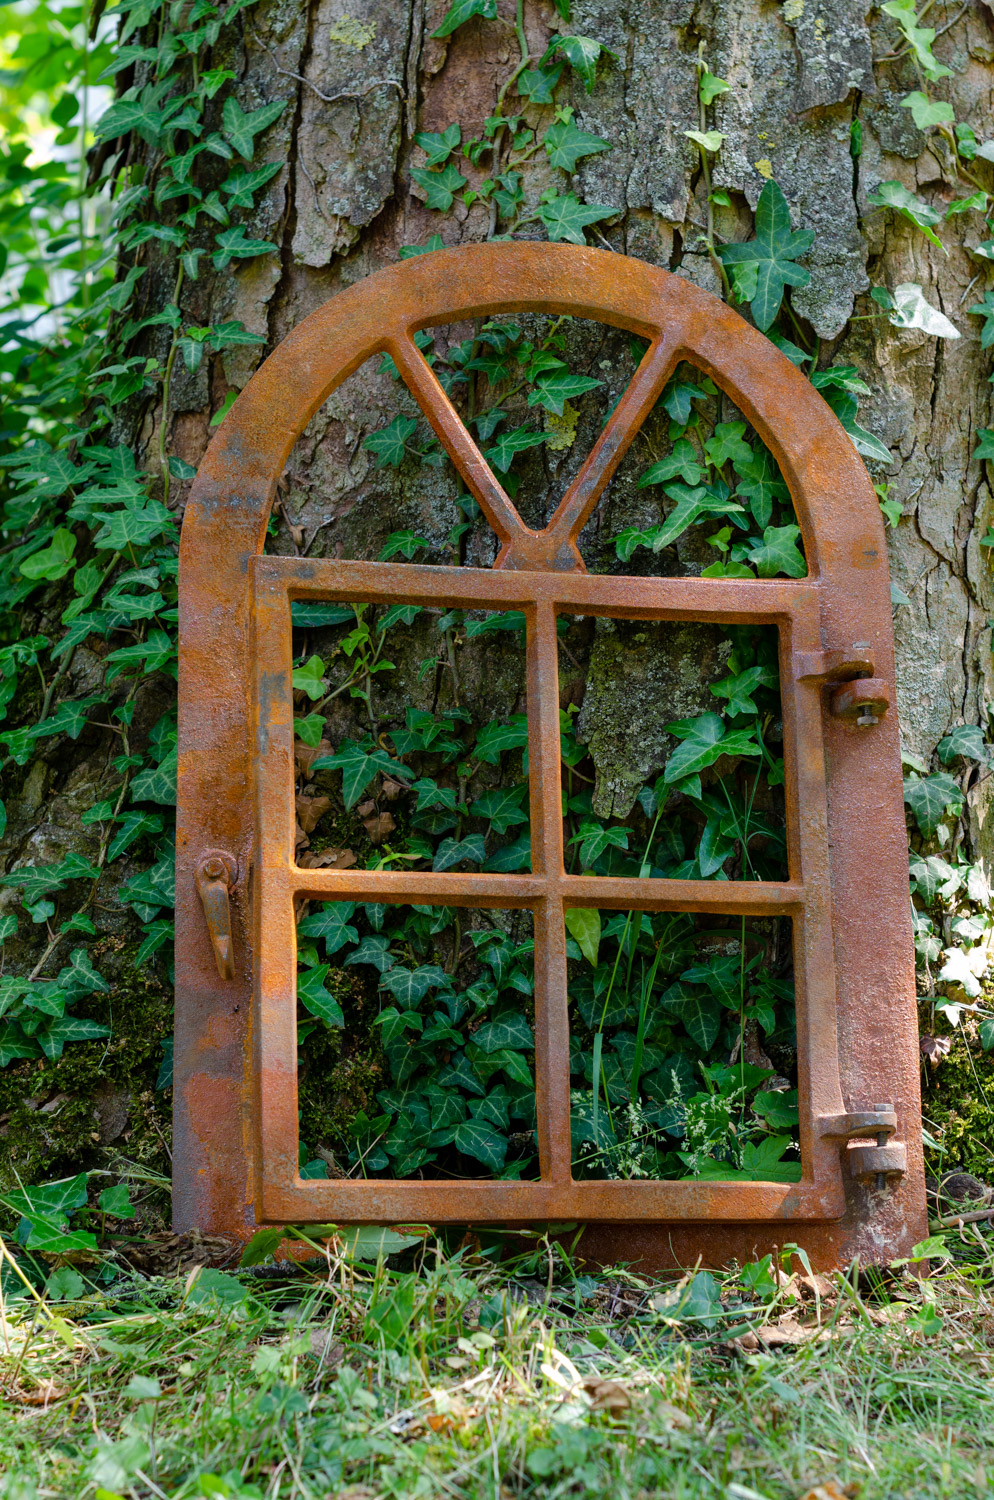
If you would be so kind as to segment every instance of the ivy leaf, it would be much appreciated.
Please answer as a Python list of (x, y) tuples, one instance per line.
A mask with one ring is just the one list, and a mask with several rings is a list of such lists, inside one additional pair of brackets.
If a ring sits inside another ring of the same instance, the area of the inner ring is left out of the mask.
[(276, 161), (251, 170), (232, 174), (221, 183), (221, 190), (228, 195), (230, 206), (251, 209), (254, 205), (254, 194), (284, 168), (284, 162)]
[(583, 231), (586, 226), (616, 216), (618, 209), (600, 205), (581, 205), (572, 192), (566, 195), (553, 197), (537, 208), (536, 212), (546, 229), (550, 240), (554, 242), (565, 241), (582, 246), (586, 243)]
[(529, 393), (528, 402), (530, 406), (539, 405), (558, 416), (563, 415), (564, 403), (604, 384), (602, 380), (587, 376), (575, 374), (565, 370), (551, 373), (540, 377), (536, 389)]
[(796, 545), (801, 530), (793, 524), (780, 527), (768, 527), (764, 530), (762, 542), (752, 541), (741, 545), (742, 554), (756, 569), (759, 577), (774, 577), (780, 574), (795, 578), (806, 576), (807, 570), (805, 559)]
[(397, 962), (390, 950), (390, 938), (381, 934), (365, 936), (355, 951), (344, 960), (345, 967), (363, 964), (373, 967), (382, 974)]
[(758, 447), (752, 451), (748, 462), (741, 461), (734, 466), (740, 479), (735, 492), (748, 500), (750, 510), (757, 525), (763, 529), (770, 523), (774, 500), (785, 505), (790, 500), (789, 491), (782, 479), (769, 452), (763, 447)]
[[(895, 287), (893, 294), (893, 306), (888, 315), (889, 322), (895, 327), (921, 330), (931, 336), (957, 339), (961, 336), (959, 331), (947, 317), (927, 301), (920, 285), (913, 283), (904, 283)], [(990, 310), (994, 316), (994, 304)], [(994, 331), (990, 340), (994, 342)]]
[(488, 724), (479, 731), (474, 748), (474, 758), (487, 764), (496, 765), (502, 753), (508, 750), (527, 747), (528, 741), (527, 715), (520, 714), (514, 716), (509, 724)]
[(526, 1018), (519, 1012), (510, 1012), (480, 1026), (472, 1035), (473, 1044), (487, 1054), (492, 1054), (501, 1049), (509, 1049), (520, 1052), (532, 1050), (535, 1044), (532, 1030)]
[(987, 749), (985, 745), (982, 727), (975, 725), (960, 725), (955, 727), (939, 742), (938, 752), (943, 764), (948, 764), (956, 757), (983, 762), (987, 759)]
[(707, 713), (690, 720), (677, 721), (666, 726), (667, 732), (676, 736), (681, 742), (669, 757), (664, 773), (664, 783), (671, 784), (696, 774), (714, 764), (722, 754), (760, 756), (762, 752), (749, 729), (726, 731), (726, 726), (718, 714)]
[(717, 423), (712, 437), (707, 440), (704, 449), (706, 457), (711, 464), (720, 469), (726, 462), (731, 461), (736, 467), (740, 464), (747, 464), (753, 459), (753, 451), (750, 445), (744, 441), (745, 423)]
[(911, 49), (917, 62), (930, 81), (935, 81), (951, 75), (951, 70), (938, 62), (930, 49), (937, 35), (935, 29), (919, 26), (915, 0), (888, 0), (880, 8), (883, 13), (896, 20), (906, 41)]
[(444, 839), (439, 845), (434, 857), (432, 868), (435, 873), (444, 872), (462, 862), (482, 863), (485, 857), (485, 845), (482, 835), (475, 834), (458, 841), (451, 838)]
[(133, 1219), (136, 1215), (136, 1209), (130, 1200), (127, 1184), (116, 1184), (103, 1190), (98, 1197), (98, 1206), (102, 1212), (107, 1213), (118, 1219)]
[(699, 97), (702, 104), (707, 107), (721, 94), (729, 91), (730, 85), (724, 80), (706, 70), (701, 75), (699, 81)]
[(577, 943), (581, 952), (592, 967), (596, 968), (602, 927), (600, 913), (596, 908), (565, 908), (564, 919), (567, 930)]
[(323, 697), (325, 692), (324, 671), (324, 662), (316, 655), (312, 655), (306, 663), (293, 670), (291, 680), (294, 689), (305, 693), (308, 698), (315, 701)]
[(308, 1011), (332, 1027), (344, 1029), (344, 1017), (340, 1004), (330, 994), (325, 987), (324, 980), (331, 967), (325, 963), (297, 974), (296, 991), (298, 1000), (305, 1006)]
[(904, 799), (914, 816), (919, 829), (925, 838), (932, 838), (948, 809), (958, 809), (962, 802), (962, 791), (952, 776), (944, 772), (939, 772), (927, 777), (912, 776), (904, 780)]
[(367, 751), (353, 741), (345, 740), (334, 755), (318, 757), (312, 764), (312, 771), (323, 769), (341, 769), (343, 778), (343, 797), (346, 811), (350, 811), (377, 773), (381, 772), (397, 780), (410, 780), (414, 774), (408, 766), (394, 759), (384, 750), (377, 748)]
[(984, 323), (981, 332), (981, 347), (985, 349), (994, 344), (994, 290), (989, 290), (985, 293), (982, 301), (973, 305), (969, 310), (970, 314), (984, 318)]
[(211, 259), (215, 269), (223, 269), (234, 259), (245, 259), (276, 251), (278, 247), (275, 243), (256, 239), (246, 239), (244, 225), (238, 225), (227, 229), (215, 236), (215, 243), (218, 248), (212, 253)]
[(561, 63), (552, 68), (528, 69), (519, 74), (517, 81), (517, 89), (519, 96), (529, 99), (534, 105), (554, 104), (554, 93), (565, 65)]
[(131, 801), (145, 801), (167, 806), (176, 805), (177, 750), (172, 749), (157, 766), (147, 768), (136, 775), (131, 784)]
[(414, 168), (410, 173), (412, 180), (425, 190), (425, 205), (430, 209), (446, 212), (452, 207), (455, 192), (465, 186), (467, 179), (459, 171), (455, 163), (450, 161), (442, 169)]
[(388, 538), (378, 557), (378, 561), (386, 561), (399, 553), (411, 561), (419, 550), (429, 548), (430, 544), (426, 539), (417, 536), (411, 529), (392, 533)]
[(770, 327), (779, 312), (786, 286), (807, 286), (811, 274), (795, 262), (809, 250), (815, 238), (813, 230), (795, 231), (791, 229), (789, 207), (778, 184), (771, 178), (765, 183), (756, 207), (756, 238), (750, 242), (730, 244), (718, 248), (718, 254), (724, 265), (754, 265), (756, 269), (756, 289), (749, 302), (757, 326), (764, 331)]
[(76, 543), (76, 539), (72, 532), (60, 526), (55, 531), (48, 545), (33, 553), (20, 564), (19, 570), (21, 575), (33, 581), (56, 581), (65, 575), (73, 565)]
[(287, 106), (288, 100), (276, 101), (246, 113), (241, 107), (236, 96), (232, 94), (225, 100), (222, 112), (222, 123), (224, 136), (234, 149), (247, 161), (251, 161), (254, 154), (254, 138), (276, 121)]
[(448, 126), (444, 132), (419, 132), (415, 134), (415, 144), (425, 151), (427, 157), (426, 166), (431, 169), (444, 163), (461, 142), (461, 127), (457, 121)]
[(680, 426), (685, 426), (691, 418), (693, 402), (706, 400), (709, 396), (717, 394), (717, 389), (710, 380), (706, 379), (700, 384), (684, 381), (672, 380), (668, 383), (661, 397), (662, 404), (672, 420)]
[(722, 1008), (718, 1001), (709, 993), (675, 984), (664, 992), (661, 998), (664, 1007), (679, 1018), (693, 1041), (704, 1052), (710, 1051), (717, 1038), (721, 1023)]
[(702, 477), (703, 471), (692, 445), (687, 439), (681, 438), (676, 441), (670, 454), (653, 465), (641, 475), (638, 481), (638, 487), (643, 488), (653, 484), (661, 483), (678, 478), (691, 487), (698, 485)]
[(496, 833), (504, 834), (510, 827), (528, 822), (528, 815), (522, 808), (521, 803), (527, 792), (527, 783), (509, 788), (494, 788), (486, 792), (469, 807), (470, 815), (487, 819)]
[(944, 101), (931, 101), (922, 91), (915, 91), (905, 96), (900, 102), (903, 107), (910, 109), (915, 125), (923, 131), (943, 123), (954, 123), (955, 113), (952, 106)]
[(130, 811), (120, 815), (117, 821), (121, 824), (107, 850), (107, 861), (112, 861), (127, 849), (140, 837), (149, 833), (154, 834), (161, 833), (164, 821), (160, 815), (137, 811)]
[(354, 902), (330, 902), (321, 904), (320, 910), (306, 917), (299, 925), (299, 933), (304, 936), (318, 938), (324, 943), (326, 953), (329, 958), (347, 944), (356, 944), (359, 940), (358, 929), (349, 923), (355, 909)]
[(377, 468), (382, 468), (389, 465), (397, 470), (405, 456), (407, 443), (417, 429), (417, 419), (396, 415), (387, 426), (368, 435), (363, 442), (363, 447), (374, 454)]
[(524, 427), (520, 427), (500, 436), (492, 447), (486, 450), (484, 456), (491, 467), (504, 474), (508, 471), (516, 454), (543, 443), (546, 436), (544, 431)]
[(438, 29), (431, 34), (435, 38), (445, 38), (466, 21), (477, 15), (485, 19), (495, 19), (497, 15), (497, 0), (454, 0)]
[(760, 711), (751, 695), (761, 686), (777, 689), (779, 685), (779, 674), (773, 666), (756, 665), (711, 685), (710, 691), (715, 695), (727, 699), (729, 713), (734, 716), (746, 714), (755, 715)]
[(609, 848), (614, 847), (627, 851), (628, 847), (628, 829), (613, 827), (605, 827), (591, 820), (581, 820), (580, 831), (568, 842), (580, 845), (579, 853), (581, 868), (585, 870), (590, 869), (597, 858)]
[(571, 116), (567, 121), (558, 121), (545, 132), (543, 143), (551, 165), (570, 173), (575, 171), (577, 162), (582, 158), (611, 149), (610, 142), (596, 135), (579, 129)]
[(439, 965), (424, 965), (412, 970), (396, 965), (381, 976), (380, 987), (389, 991), (403, 1009), (408, 1009), (418, 1004), (432, 988), (451, 990), (452, 982)]
[(941, 215), (929, 205), (920, 200), (897, 180), (889, 180), (882, 183), (872, 192), (868, 194), (867, 201), (874, 206), (891, 208), (920, 229), (933, 244), (944, 249), (932, 226), (941, 222)]
[(682, 133), (705, 151), (712, 153), (719, 151), (726, 137), (725, 133), (715, 130), (711, 130), (703, 132), (695, 130), (684, 130)]
[(584, 36), (560, 36), (553, 40), (541, 60), (540, 68), (558, 52), (562, 53), (571, 67), (581, 78), (588, 94), (592, 93), (595, 81), (596, 64), (602, 52), (618, 61), (618, 55), (593, 38)]
[(483, 864), (482, 869), (489, 873), (512, 873), (531, 869), (530, 837), (525, 835), (512, 843), (499, 848)]
[(99, 549), (110, 551), (125, 551), (130, 546), (143, 546), (160, 537), (173, 534), (175, 530), (175, 520), (171, 512), (158, 500), (148, 500), (142, 504), (129, 507), (120, 511), (104, 513), (100, 517), (101, 526), (94, 537), (94, 545)]
[(508, 1140), (477, 1117), (460, 1123), (452, 1128), (452, 1141), (460, 1152), (480, 1162), (494, 1172), (498, 1172), (505, 1163)]
[[(976, 430), (980, 440), (972, 455), (975, 460), (994, 460), (994, 429), (981, 429)], [(987, 545), (983, 541), (980, 545)]]
[[(85, 1041), (108, 1036), (111, 1030), (107, 1026), (82, 1017), (65, 1016), (52, 1019), (35, 1033), (35, 1038), (45, 1056), (54, 1061), (61, 1057), (64, 1046), (67, 1042)], [(71, 1248), (63, 1242), (49, 1248), (59, 1251)], [(84, 1234), (87, 1245), (81, 1248), (88, 1248), (93, 1237), (88, 1234)], [(45, 1248), (38, 1243), (37, 1248)]]
[(727, 499), (706, 486), (699, 485), (691, 488), (678, 484), (666, 487), (665, 494), (675, 500), (676, 504), (661, 527), (650, 529), (646, 534), (653, 551), (658, 552), (675, 541), (702, 516), (708, 514), (729, 514), (742, 511), (744, 507)]

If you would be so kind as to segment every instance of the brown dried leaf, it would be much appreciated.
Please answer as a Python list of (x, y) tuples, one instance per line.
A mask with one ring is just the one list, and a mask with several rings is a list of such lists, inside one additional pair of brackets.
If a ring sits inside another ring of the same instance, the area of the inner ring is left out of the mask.
[(325, 1328), (313, 1328), (310, 1333), (310, 1347), (311, 1353), (317, 1356), (327, 1368), (333, 1368), (342, 1362), (346, 1351), (344, 1343), (331, 1331)]
[(378, 813), (364, 819), (364, 825), (371, 842), (375, 845), (380, 844), (396, 827), (395, 820), (389, 812)]
[(67, 1388), (59, 1386), (53, 1379), (46, 1378), (41, 1380), (36, 1388), (28, 1391), (19, 1386), (4, 1388), (4, 1393), (8, 1399), (21, 1405), (47, 1408), (53, 1401), (63, 1399), (68, 1393)]
[(931, 1066), (936, 1067), (941, 1061), (950, 1052), (952, 1041), (951, 1037), (937, 1037), (930, 1035), (925, 1035), (920, 1041), (920, 1050)]
[(581, 1383), (581, 1389), (591, 1398), (591, 1411), (619, 1412), (630, 1409), (632, 1404), (628, 1389), (618, 1381), (606, 1380), (594, 1376), (584, 1379)]
[(296, 796), (295, 803), (297, 818), (300, 827), (306, 835), (313, 831), (323, 815), (327, 812), (331, 805), (331, 800), (328, 796), (318, 795), (309, 796), (301, 794)]
[(830, 1277), (817, 1273), (811, 1276), (805, 1275), (797, 1275), (797, 1281), (802, 1297), (823, 1301), (834, 1296), (836, 1289)]
[(298, 821), (295, 825), (295, 850), (307, 849), (309, 843), (309, 839)]
[(296, 739), (294, 743), (294, 754), (298, 769), (305, 779), (310, 780), (313, 774), (311, 768), (314, 761), (318, 758), (332, 753), (332, 744), (323, 738), (317, 746), (310, 746), (300, 739)]
[(393, 801), (397, 799), (401, 793), (407, 790), (403, 783), (384, 776), (382, 783), (381, 790), (381, 796), (388, 801)]
[(300, 867), (306, 869), (327, 868), (346, 869), (353, 866), (358, 862), (354, 853), (351, 849), (329, 849), (314, 851), (309, 850), (300, 856), (297, 862)]
[(359, 804), (356, 810), (359, 817), (364, 820), (370, 817), (376, 810), (376, 802), (372, 799), (368, 799)]

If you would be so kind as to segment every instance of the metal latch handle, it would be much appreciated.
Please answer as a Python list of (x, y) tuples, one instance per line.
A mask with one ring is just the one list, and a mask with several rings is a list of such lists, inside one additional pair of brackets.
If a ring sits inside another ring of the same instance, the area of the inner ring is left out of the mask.
[(235, 976), (230, 899), (230, 891), (235, 882), (237, 871), (236, 861), (231, 855), (221, 851), (210, 851), (201, 858), (196, 869), (196, 885), (204, 910), (219, 975), (223, 980), (232, 980)]

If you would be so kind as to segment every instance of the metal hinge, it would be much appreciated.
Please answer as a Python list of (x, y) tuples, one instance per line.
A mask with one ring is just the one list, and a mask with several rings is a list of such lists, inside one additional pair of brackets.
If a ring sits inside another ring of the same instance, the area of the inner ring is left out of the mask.
[(873, 656), (868, 643), (859, 642), (846, 649), (794, 653), (795, 680), (816, 682), (832, 688), (829, 701), (830, 712), (835, 716), (855, 721), (858, 726), (876, 725), (889, 707), (890, 695), (888, 683), (875, 677)]
[(898, 1143), (889, 1143), (898, 1126), (893, 1104), (876, 1104), (871, 1109), (817, 1117), (818, 1134), (823, 1138), (847, 1142), (875, 1137), (875, 1144), (849, 1145), (847, 1153), (852, 1177), (863, 1178), (874, 1176), (877, 1189), (884, 1189), (888, 1177), (901, 1177), (907, 1170), (907, 1155), (905, 1145)]

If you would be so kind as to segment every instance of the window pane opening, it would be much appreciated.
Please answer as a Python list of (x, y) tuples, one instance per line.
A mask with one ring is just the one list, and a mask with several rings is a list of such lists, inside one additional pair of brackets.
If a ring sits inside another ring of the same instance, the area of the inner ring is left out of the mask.
[(538, 1176), (535, 1091), (534, 941), (531, 911), (313, 900), (300, 905), (297, 924), (298, 1073), (300, 1170), (304, 1178), (479, 1179), (535, 1180)]
[(294, 447), (279, 483), (264, 550), (271, 555), (376, 560), (396, 535), (419, 538), (418, 562), (452, 563), (451, 533), (467, 520), (458, 504), (462, 486), (413, 395), (393, 377), (394, 366), (378, 352), (342, 381), (312, 417)]
[(605, 911), (584, 908), (566, 911), (570, 1014), (570, 1085), (573, 1174), (576, 1179), (798, 1181), (801, 1175), (798, 1126), (797, 1057), (790, 919), (738, 918), (713, 914)]
[(521, 611), (452, 610), (439, 606), (297, 601), (292, 604), (297, 861), (302, 867), (501, 872), (528, 871), (531, 858), (525, 672), (526, 621)]
[(788, 878), (784, 790), (783, 735), (776, 626), (763, 625), (719, 626), (713, 624), (562, 616), (559, 655), (563, 750), (564, 853), (567, 873), (656, 878), (781, 881)]
[[(580, 536), (579, 550), (589, 570), (636, 576), (698, 576), (724, 578), (802, 577), (807, 573), (802, 541), (789, 491), (773, 455), (731, 399), (697, 368), (682, 361), (673, 372)], [(631, 339), (633, 354), (648, 347), (643, 341)]]

